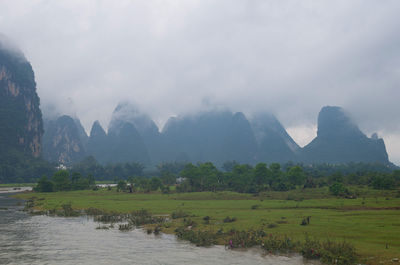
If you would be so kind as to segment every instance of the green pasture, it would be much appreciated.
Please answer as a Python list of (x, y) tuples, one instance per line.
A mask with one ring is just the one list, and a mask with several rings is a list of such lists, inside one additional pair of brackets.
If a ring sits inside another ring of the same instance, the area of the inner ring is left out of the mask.
[[(288, 235), (294, 239), (301, 240), (306, 236), (323, 240), (327, 239), (339, 241), (344, 240), (353, 244), (366, 264), (391, 264), (393, 258), (400, 258), (400, 200), (398, 191), (379, 191), (361, 187), (352, 187), (359, 196), (355, 199), (337, 198), (329, 195), (327, 188), (297, 190), (286, 192), (267, 192), (256, 196), (249, 194), (242, 194), (231, 192), (208, 192), (163, 194), (159, 193), (122, 193), (115, 190), (101, 189), (97, 191), (78, 191), (47, 193), (26, 193), (16, 195), (24, 199), (35, 197), (35, 204), (38, 209), (47, 210), (60, 208), (64, 203), (70, 203), (74, 209), (85, 209), (92, 207), (111, 212), (125, 213), (141, 209), (149, 210), (153, 214), (170, 214), (174, 211), (181, 210), (190, 214), (192, 219), (198, 224), (197, 229), (217, 231), (222, 228), (225, 232), (231, 229), (243, 230), (263, 228), (268, 234)], [(223, 219), (228, 216), (237, 217), (237, 221), (230, 223), (224, 223)], [(181, 224), (182, 220), (177, 219), (172, 223), (170, 231)], [(310, 216), (310, 225), (300, 226), (301, 221)], [(204, 224), (203, 217), (210, 216), (210, 224)]]

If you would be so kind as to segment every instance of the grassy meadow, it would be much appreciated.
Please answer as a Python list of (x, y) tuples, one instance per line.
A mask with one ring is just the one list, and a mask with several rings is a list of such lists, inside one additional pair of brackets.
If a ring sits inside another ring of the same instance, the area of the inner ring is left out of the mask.
[[(191, 217), (198, 225), (195, 229), (215, 231), (222, 229), (228, 231), (233, 228), (237, 230), (257, 229), (261, 228), (268, 234), (286, 235), (297, 240), (302, 240), (307, 236), (322, 240), (346, 241), (354, 245), (360, 257), (360, 261), (367, 264), (396, 264), (392, 259), (400, 257), (400, 200), (399, 191), (382, 191), (359, 187), (351, 188), (359, 196), (355, 199), (336, 198), (330, 195), (327, 187), (315, 189), (298, 189), (286, 192), (268, 192), (257, 195), (245, 194), (230, 192), (207, 192), (163, 194), (159, 193), (122, 193), (115, 190), (101, 189), (97, 191), (78, 191), (43, 193), (22, 193), (15, 196), (25, 199), (35, 197), (35, 207), (39, 210), (46, 210), (59, 209), (63, 204), (70, 203), (74, 209), (97, 208), (107, 212), (126, 213), (136, 210), (145, 209), (156, 215), (166, 215), (178, 210), (189, 213)], [(173, 233), (175, 228), (182, 225), (182, 219), (174, 219), (170, 227), (162, 231)], [(228, 216), (237, 218), (235, 222), (224, 223), (223, 219)], [(309, 225), (300, 225), (303, 219), (309, 217)], [(203, 220), (204, 216), (209, 216), (210, 220), (208, 225)]]

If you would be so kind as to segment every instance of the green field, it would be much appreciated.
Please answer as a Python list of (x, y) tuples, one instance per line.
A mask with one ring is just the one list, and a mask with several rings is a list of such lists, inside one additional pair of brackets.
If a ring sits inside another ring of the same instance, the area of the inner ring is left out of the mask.
[[(26, 199), (36, 197), (35, 207), (42, 210), (59, 209), (63, 203), (71, 203), (74, 209), (85, 209), (92, 207), (106, 211), (124, 213), (142, 209), (148, 210), (153, 214), (169, 214), (180, 209), (193, 215), (192, 219), (200, 225), (195, 229), (204, 229), (215, 231), (221, 228), (226, 231), (232, 228), (243, 230), (263, 228), (268, 234), (287, 235), (292, 238), (302, 240), (306, 236), (323, 240), (327, 239), (352, 243), (356, 248), (362, 262), (369, 264), (392, 264), (392, 258), (400, 258), (400, 200), (398, 191), (378, 191), (360, 187), (352, 189), (359, 195), (357, 199), (336, 198), (329, 195), (327, 188), (297, 190), (286, 192), (269, 192), (256, 196), (231, 192), (209, 192), (164, 194), (156, 193), (138, 193), (132, 194), (103, 189), (96, 191), (78, 191), (47, 193), (32, 193), (18, 194), (17, 197)], [(236, 217), (237, 221), (230, 223), (225, 223), (221, 220), (228, 216)], [(181, 220), (175, 220), (170, 229), (164, 232), (172, 232), (175, 226), (181, 225)], [(309, 225), (301, 226), (301, 222), (307, 216), (311, 216)], [(211, 217), (210, 224), (204, 224), (203, 219), (206, 215)]]

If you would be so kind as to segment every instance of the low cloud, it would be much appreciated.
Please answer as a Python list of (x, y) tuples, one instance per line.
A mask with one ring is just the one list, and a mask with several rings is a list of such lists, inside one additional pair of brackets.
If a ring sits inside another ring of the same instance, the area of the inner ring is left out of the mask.
[(373, 0), (305, 1), (251, 1), (229, 0), (157, 1), (90, 1), (1, 0), (0, 5), (0, 31), (19, 45), (34, 68), (43, 110), (49, 116), (53, 113), (64, 113), (78, 116), (88, 131), (94, 120), (99, 120), (107, 128), (114, 107), (121, 101), (133, 101), (143, 112), (148, 113), (161, 127), (170, 116), (194, 112), (215, 106), (249, 114), (262, 111), (274, 112), (301, 145), (313, 138), (308, 135), (315, 126), (319, 109), (325, 105), (339, 105), (349, 110), (366, 133), (379, 132), (386, 140), (391, 159), (400, 163), (400, 152), (393, 139), (400, 139), (400, 106), (397, 101), (400, 96), (400, 21), (398, 17), (400, 2), (395, 0), (383, 1)]

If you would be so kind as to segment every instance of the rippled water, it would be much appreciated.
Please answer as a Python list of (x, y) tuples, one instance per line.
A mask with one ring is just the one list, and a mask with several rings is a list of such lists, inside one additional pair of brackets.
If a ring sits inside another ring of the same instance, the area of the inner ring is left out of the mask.
[(19, 201), (8, 197), (4, 194), (0, 194), (0, 264), (189, 264), (193, 265), (200, 264), (266, 264), (277, 265), (312, 264), (303, 261), (303, 257), (297, 256), (288, 257), (265, 255), (258, 249), (243, 251), (226, 250), (221, 246), (206, 248), (198, 247), (183, 241), (178, 240), (172, 235), (147, 235), (142, 229), (137, 229), (127, 232), (122, 232), (117, 229), (101, 230), (95, 228), (99, 225), (86, 217), (68, 218), (41, 216), (31, 216), (21, 211), (23, 206), (18, 206)]

